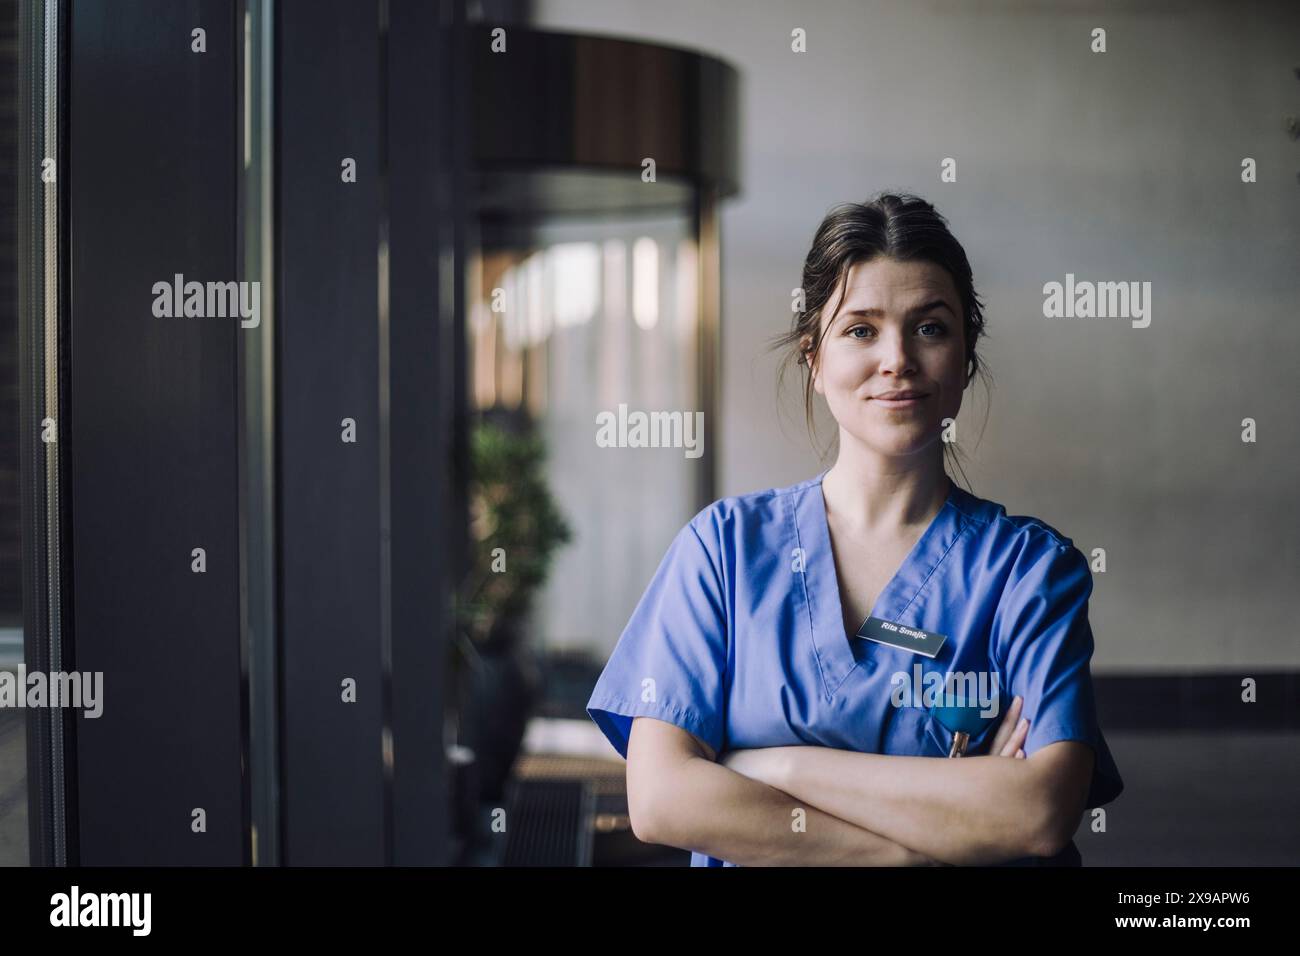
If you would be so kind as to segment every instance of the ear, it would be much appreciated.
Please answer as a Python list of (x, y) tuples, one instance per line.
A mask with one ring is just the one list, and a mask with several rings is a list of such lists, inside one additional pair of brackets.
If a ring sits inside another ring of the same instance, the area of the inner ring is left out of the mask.
[(819, 376), (814, 362), (815, 358), (809, 351), (812, 344), (811, 336), (805, 334), (800, 341), (800, 347), (804, 362), (808, 366), (814, 390), (819, 394), (823, 394)]

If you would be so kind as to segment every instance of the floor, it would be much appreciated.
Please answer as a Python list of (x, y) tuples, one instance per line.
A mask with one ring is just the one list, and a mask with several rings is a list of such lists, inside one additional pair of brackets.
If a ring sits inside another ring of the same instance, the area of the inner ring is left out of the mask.
[(1147, 734), (1108, 732), (1106, 737), (1125, 784), (1125, 791), (1107, 807), (1106, 833), (1090, 832), (1087, 816), (1075, 839), (1086, 866), (1295, 866), (1300, 864), (1300, 734)]
[[(1075, 838), (1086, 866), (1296, 866), (1300, 861), (1300, 735), (1293, 734), (1143, 734), (1111, 732), (1106, 735), (1127, 788), (1107, 809), (1105, 833), (1091, 831), (1088, 817)], [(0, 710), (0, 865), (23, 865), (27, 858), (27, 826), (24, 711)]]
[(26, 710), (0, 709), (0, 866), (26, 866), (28, 859), (28, 836), (26, 754)]

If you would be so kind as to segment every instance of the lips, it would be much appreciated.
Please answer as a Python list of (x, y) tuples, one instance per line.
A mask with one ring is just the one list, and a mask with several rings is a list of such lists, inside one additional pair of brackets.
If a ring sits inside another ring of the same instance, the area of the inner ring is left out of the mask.
[(872, 397), (879, 400), (894, 400), (918, 398), (926, 397), (929, 393), (924, 393), (914, 390), (895, 390), (882, 393)]
[(898, 390), (871, 397), (873, 402), (886, 409), (904, 409), (918, 406), (924, 400), (928, 398), (928, 394), (909, 390)]

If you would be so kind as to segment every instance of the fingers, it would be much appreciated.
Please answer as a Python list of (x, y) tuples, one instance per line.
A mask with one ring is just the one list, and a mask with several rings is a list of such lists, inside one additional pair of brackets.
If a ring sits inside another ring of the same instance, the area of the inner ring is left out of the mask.
[(993, 743), (989, 744), (988, 753), (1001, 753), (1007, 741), (1011, 739), (1011, 730), (1015, 725), (1020, 704), (1022, 699), (1014, 696), (1011, 700), (1011, 705), (1002, 716), (1002, 721), (997, 724), (997, 732), (993, 736)]
[(999, 752), (1001, 756), (1014, 757), (1018, 751), (1020, 751), (1027, 737), (1029, 726), (1028, 718), (1022, 718), (1016, 727), (1005, 747)]
[(992, 754), (1005, 755), (1003, 751), (1015, 730), (1022, 706), (1022, 698), (1015, 695), (999, 726), (988, 752)]

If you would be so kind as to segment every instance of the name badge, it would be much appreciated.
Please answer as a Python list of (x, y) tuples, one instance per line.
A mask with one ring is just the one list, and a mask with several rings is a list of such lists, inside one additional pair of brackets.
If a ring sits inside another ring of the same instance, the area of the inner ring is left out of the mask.
[(936, 656), (946, 639), (944, 635), (873, 617), (869, 617), (858, 631), (859, 638), (891, 646), (932, 658)]

